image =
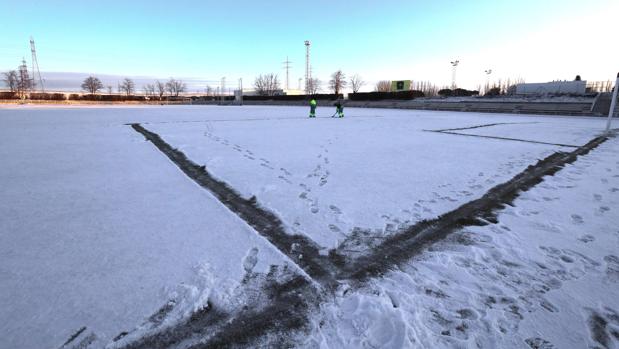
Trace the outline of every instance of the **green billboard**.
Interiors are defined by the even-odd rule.
[[[411,80],[401,80],[397,81],[391,81],[391,92],[407,91],[411,89]]]

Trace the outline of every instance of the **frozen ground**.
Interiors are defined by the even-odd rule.
[[[280,218],[287,233],[304,235],[326,251],[349,239],[352,231],[370,231],[376,238],[387,237],[421,220],[435,218],[481,196],[496,185],[509,180],[530,165],[557,151],[571,151],[594,138],[605,125],[602,119],[586,118],[364,109],[347,109],[345,119],[330,119],[331,110],[318,108],[318,119],[306,119],[306,108],[286,107],[199,107],[75,108],[0,108],[0,279],[0,335],[6,348],[58,347],[84,326],[80,341],[93,334],[91,348],[103,347],[121,332],[134,330],[124,340],[137,338],[150,330],[139,325],[170,300],[178,306],[164,320],[170,326],[211,301],[227,309],[238,309],[233,303],[246,298],[236,286],[250,275],[266,273],[271,265],[287,265],[295,273],[306,275],[284,254],[213,196],[190,179],[128,123],[140,123],[218,179]],[[341,347],[380,346],[485,347],[553,344],[557,347],[616,346],[619,333],[617,274],[619,168],[616,138],[611,140],[518,198],[514,206],[501,211],[498,224],[465,228],[436,243],[397,270],[325,301],[314,314],[306,346]]]

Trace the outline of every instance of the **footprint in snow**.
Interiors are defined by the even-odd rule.
[[[603,258],[606,264],[606,275],[609,281],[615,283],[619,282],[619,257],[618,257],[614,255],[608,255]]]
[[[331,224],[330,223],[329,228],[332,232],[337,233],[341,232],[341,230],[338,226]]]
[[[330,205],[329,207],[333,213],[337,214],[341,214],[342,212],[340,208],[334,205]]]
[[[536,337],[526,338],[525,343],[532,349],[555,349],[555,346],[550,342],[542,338]]]
[[[595,237],[593,235],[587,234],[577,239],[582,242],[587,243],[591,242],[595,240]]]
[[[289,184],[292,184],[292,182],[283,176],[279,175],[281,176],[278,176],[278,178]]]
[[[244,257],[243,262],[243,267],[246,272],[248,274],[252,272],[254,268],[258,261],[257,254],[258,256],[259,249],[256,247],[252,247],[248,252],[246,256]]]
[[[572,214],[571,217],[573,223],[576,224],[582,224],[584,221],[582,217],[580,215],[576,214]]]
[[[320,178],[319,186],[323,186],[327,184],[328,183],[327,178],[323,176],[323,177]]]

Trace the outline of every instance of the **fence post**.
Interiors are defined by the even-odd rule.
[[[618,72],[613,92],[612,97],[609,113],[607,121],[606,129],[606,133],[610,133],[611,121],[614,113],[615,107],[616,109],[617,98],[619,87],[619,74]]]

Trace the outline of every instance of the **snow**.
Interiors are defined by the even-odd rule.
[[[126,124],[138,122],[248,198],[255,195],[259,204],[279,216],[290,233],[306,234],[326,249],[335,247],[356,227],[390,234],[399,227],[438,216],[484,194],[490,188],[513,177],[528,166],[558,150],[571,151],[570,147],[439,133],[426,131],[508,123],[452,132],[576,145],[584,144],[602,130],[606,120],[590,118],[346,108],[344,119],[331,119],[332,108],[318,108],[316,119],[306,119],[307,107],[233,107],[199,106],[55,108],[21,106],[0,109],[0,293],[0,336],[9,348],[58,347],[84,325],[98,338],[93,347],[103,347],[121,332],[139,328],[133,337],[149,331],[140,324],[169,301],[181,304],[164,320],[170,325],[211,301],[226,303],[230,292],[247,273],[266,272],[270,266],[293,263],[201,187],[185,176],[169,159]],[[323,305],[321,314],[315,314],[316,327],[304,344],[337,347],[383,346],[474,347],[522,346],[526,339],[540,337],[559,347],[579,347],[592,344],[586,325],[593,312],[615,325],[607,306],[617,310],[617,204],[619,193],[617,143],[614,139],[518,198],[515,207],[503,210],[497,225],[469,228],[450,237],[387,276]]]
[[[619,243],[619,215],[615,212],[619,206],[619,140],[614,138],[518,198],[513,207],[508,207],[499,215],[497,224],[481,227],[468,228],[431,247],[406,265],[358,291],[350,292],[323,306],[323,311],[317,319],[314,332],[304,344],[311,346],[357,348],[361,347],[504,348],[538,347],[553,348],[617,347],[618,339],[616,335],[619,328],[619,261],[617,254]],[[607,324],[596,338],[592,320],[597,315]],[[607,339],[606,343],[595,338]]]
[[[82,122],[80,118],[92,111],[28,110],[17,112],[0,111],[0,183],[0,309],[0,334],[4,348],[36,348],[57,347],[84,325],[105,343],[121,332],[131,329],[173,297],[179,284],[193,285],[197,268],[211,267],[216,284],[240,280],[244,272],[242,260],[249,249],[258,248],[256,270],[266,271],[271,264],[281,264],[285,258],[205,191],[199,188],[138,134],[124,124],[98,117]],[[102,114],[119,112],[116,108]]]
[[[327,112],[319,110],[317,119],[282,118],[286,112],[299,114],[305,110],[282,108],[273,112],[272,119],[281,113],[282,117],[275,122],[271,119],[217,120],[187,123],[154,123],[145,126],[182,151],[195,162],[205,165],[212,174],[229,183],[246,197],[257,196],[259,203],[278,213],[290,231],[306,234],[320,245],[330,248],[336,247],[355,228],[389,232],[401,225],[440,215],[482,195],[494,185],[506,181],[529,165],[562,147],[431,133],[423,130],[462,127],[501,122],[524,123],[466,130],[473,134],[498,133],[518,138],[518,134],[537,140],[581,145],[593,137],[601,128],[599,120],[575,118],[564,124],[564,120],[551,117],[526,117],[467,113],[466,118],[450,113],[356,110],[347,112],[354,117],[341,120],[322,117]]]

